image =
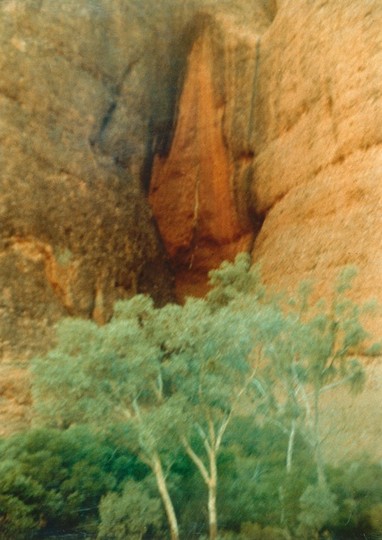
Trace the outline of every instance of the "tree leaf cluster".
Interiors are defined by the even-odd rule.
[[[100,327],[90,321],[64,320],[57,327],[57,345],[53,351],[33,362],[35,421],[49,427],[71,429],[78,425],[86,425],[97,434],[106,434],[110,428],[119,430],[120,443],[150,469],[162,502],[172,540],[179,538],[185,519],[178,517],[181,510],[186,517],[190,512],[181,507],[182,489],[174,469],[180,454],[194,473],[187,472],[185,482],[198,489],[204,484],[204,501],[199,510],[194,510],[209,526],[210,540],[217,540],[219,527],[236,528],[220,510],[224,505],[221,492],[235,494],[228,472],[236,467],[236,485],[249,486],[238,492],[240,523],[255,521],[260,527],[275,526],[302,537],[319,534],[342,511],[331,488],[323,455],[323,434],[321,430],[321,400],[324,393],[345,385],[359,391],[365,378],[360,356],[379,353],[379,344],[372,344],[362,322],[363,315],[369,306],[358,306],[348,296],[354,271],[348,268],[337,279],[330,304],[312,301],[312,285],[302,284],[296,297],[273,294],[261,282],[259,268],[251,266],[249,256],[241,254],[234,263],[225,263],[211,274],[212,291],[203,299],[188,299],[183,306],[170,304],[157,309],[150,298],[140,295],[116,305],[112,321]],[[271,454],[278,464],[264,463],[254,448],[261,448],[261,438],[244,452],[239,433],[235,441],[229,441],[231,431],[244,413],[252,420],[252,439],[260,428],[274,429],[277,441],[284,441]],[[147,508],[154,508],[153,494],[144,493],[135,483],[130,483],[130,492],[120,495],[127,505],[147,504]],[[116,534],[144,535],[152,527],[159,527],[154,519],[131,521],[129,517]],[[120,523],[123,503],[117,502],[113,494],[101,504],[103,521],[109,523],[110,516]],[[299,480],[298,468],[302,460],[310,463],[303,481]],[[246,475],[253,479],[252,485],[245,481]],[[289,486],[292,481],[296,483],[297,492]],[[328,502],[319,510],[321,498]],[[271,523],[261,520],[266,513]],[[198,520],[197,530],[204,529]]]

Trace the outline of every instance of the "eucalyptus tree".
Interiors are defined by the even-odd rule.
[[[171,464],[171,452],[183,447],[197,468],[207,488],[209,525],[211,540],[217,537],[217,515],[216,500],[218,484],[217,460],[227,426],[233,419],[236,411],[245,401],[248,389],[255,376],[254,351],[260,351],[256,344],[256,329],[264,318],[254,295],[246,296],[247,287],[257,276],[248,274],[250,263],[248,258],[239,257],[236,264],[226,264],[212,275],[214,290],[206,299],[189,299],[184,306],[170,304],[161,309],[155,309],[150,298],[138,296],[127,302],[117,302],[114,316],[108,324],[100,327],[89,321],[65,320],[58,325],[58,346],[45,357],[35,360],[33,366],[34,375],[33,396],[38,417],[50,425],[65,427],[75,423],[90,423],[100,429],[114,422],[126,426],[126,442],[153,471],[166,513],[172,539],[179,538],[177,519],[166,480],[166,470]],[[198,438],[202,447],[193,444]],[[235,277],[239,277],[237,290]]]
[[[167,479],[174,454],[183,448],[196,467],[206,487],[210,540],[216,540],[218,533],[217,493],[219,486],[218,456],[222,449],[227,428],[239,412],[252,411],[261,423],[267,417],[288,433],[287,472],[291,470],[294,439],[297,429],[311,447],[315,460],[319,488],[326,485],[322,452],[322,435],[320,429],[321,398],[324,392],[344,384],[361,385],[364,372],[356,354],[362,350],[368,354],[378,352],[378,347],[365,348],[368,337],[361,323],[362,309],[347,298],[349,276],[342,276],[336,287],[330,309],[320,305],[313,306],[309,300],[309,289],[303,287],[298,301],[285,302],[282,298],[266,291],[261,284],[259,269],[251,266],[249,255],[239,255],[234,263],[225,263],[210,275],[212,289],[205,299],[188,299],[183,306],[171,304],[157,310],[149,298],[140,296],[116,304],[114,315],[110,322],[100,327],[90,321],[64,320],[58,325],[57,346],[47,356],[33,361],[33,395],[37,417],[46,424],[65,428],[73,424],[91,424],[97,429],[105,429],[112,424],[119,424],[125,434],[125,444],[139,455],[154,473],[158,490],[165,510],[172,540],[179,539],[179,527]]]
[[[360,357],[379,354],[381,346],[377,343],[370,344],[370,336],[362,324],[362,315],[372,307],[372,303],[359,306],[347,296],[355,271],[351,268],[347,268],[339,275],[332,294],[332,299],[329,306],[323,300],[315,304],[311,301],[312,286],[307,283],[302,284],[296,299],[291,299],[283,306],[284,312],[283,328],[275,339],[267,343],[265,354],[269,360],[256,381],[256,390],[263,401],[266,410],[288,435],[288,443],[286,464],[287,472],[291,472],[294,439],[298,430],[312,450],[316,466],[318,485],[326,485],[322,447],[323,437],[321,431],[322,397],[326,392],[341,386],[347,386],[354,391],[362,389],[365,378],[365,371]]]
[[[185,401],[187,420],[186,428],[179,433],[180,439],[187,453],[197,468],[207,488],[208,498],[209,535],[211,540],[215,540],[218,535],[218,511],[217,507],[218,473],[218,457],[222,447],[227,428],[237,414],[257,406],[253,399],[254,395],[253,388],[262,365],[265,361],[266,344],[276,338],[283,326],[283,316],[278,306],[267,298],[265,289],[261,284],[259,268],[251,265],[250,255],[241,253],[233,263],[224,262],[220,268],[209,273],[212,289],[204,300],[188,300],[182,310],[182,316],[178,323],[176,334],[178,341],[173,354],[173,379],[180,394]]]
[[[189,300],[182,309],[182,317],[178,319],[177,332],[178,345],[172,352],[171,380],[184,404],[183,423],[178,432],[178,437],[188,455],[197,468],[207,488],[208,496],[208,511],[210,540],[216,539],[218,534],[218,514],[216,505],[218,484],[218,457],[227,427],[234,418],[236,412],[245,402],[247,389],[255,375],[256,369],[251,363],[251,354],[254,336],[253,328],[257,314],[250,318],[243,317],[242,312],[236,312],[226,307],[213,311],[204,300]]]
[[[176,421],[178,417],[176,397],[166,394],[164,386],[164,352],[156,336],[154,320],[156,312],[150,299],[142,296],[138,296],[127,302],[120,302],[116,307],[113,319],[101,328],[91,321],[75,320],[64,320],[58,325],[57,332],[58,336],[56,348],[43,358],[35,359],[33,363],[33,395],[37,420],[46,424],[64,428],[74,424],[91,424],[96,429],[106,429],[112,424],[119,424],[126,431],[125,444],[138,453],[139,457],[151,468],[155,476],[158,490],[164,506],[172,540],[179,539],[178,523],[166,478],[167,462],[175,443],[174,433]]]

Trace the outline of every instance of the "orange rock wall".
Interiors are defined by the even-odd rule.
[[[255,261],[261,262],[265,280],[280,288],[294,289],[303,278],[314,278],[318,284],[317,295],[326,294],[335,276],[346,265],[355,264],[360,270],[355,296],[360,300],[374,295],[382,301],[382,91],[382,5],[379,0],[340,2],[297,0],[293,2],[278,2],[278,12],[262,11],[262,3],[243,6],[242,17],[227,8],[203,12],[194,18],[199,31],[189,54],[172,145],[168,156],[156,158],[150,200],[164,242],[177,274],[178,290],[194,293],[202,292],[208,269],[243,249],[251,250]]]
[[[286,3],[261,41],[258,92],[256,102],[255,162],[252,195],[252,205],[266,216],[253,250],[254,260],[261,261],[266,279],[280,287],[293,287],[304,277],[314,278],[319,284],[322,294],[343,265],[352,264],[358,267],[360,274],[357,284],[357,297],[361,300],[373,295],[382,300],[382,36],[382,5],[378,0],[341,2],[310,2],[299,0]]]
[[[235,253],[248,249],[253,238],[247,223],[241,221],[235,207],[234,188],[232,184],[233,164],[224,140],[222,128],[224,104],[218,102],[214,87],[211,56],[212,52],[208,39],[199,38],[193,48],[188,61],[188,73],[179,107],[180,112],[177,122],[173,145],[168,156],[164,158],[159,157],[155,160],[150,195],[150,202],[157,219],[161,235],[169,255],[177,269],[177,286],[180,295],[203,292],[206,272],[212,267],[217,266],[222,260],[231,258]]]
[[[195,18],[193,31],[196,36],[187,59],[186,73],[179,101],[172,144],[168,155],[155,157],[149,200],[158,224],[161,235],[175,270],[178,296],[203,294],[206,290],[207,272],[227,259],[233,259],[238,252],[251,250],[255,234],[254,225],[248,213],[248,179],[251,174],[253,154],[247,144],[248,119],[246,114],[251,102],[251,86],[257,58],[251,58],[252,51],[256,53],[257,33],[248,33],[241,17],[248,9],[247,3],[243,12],[237,7],[233,13],[225,6],[224,11],[216,18],[209,10],[199,13]],[[259,5],[251,15],[258,31],[263,31],[270,22],[268,13]]]

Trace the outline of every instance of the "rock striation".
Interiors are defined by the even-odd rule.
[[[318,294],[326,294],[328,285],[343,266],[353,264],[360,269],[356,295],[361,299],[372,295],[382,299],[382,185],[380,181],[382,170],[382,106],[380,82],[382,77],[381,46],[382,6],[378,0],[363,2],[354,0],[345,4],[299,0],[268,4],[261,2],[228,3],[213,9],[201,9],[193,21],[192,40],[176,116],[173,140],[168,153],[155,158],[151,187],[150,200],[164,243],[176,269],[178,290],[197,293],[201,281],[205,283],[207,270],[220,261],[244,249],[252,252],[254,261],[261,262],[265,279],[280,288],[293,289],[303,278],[314,278],[318,283]]]

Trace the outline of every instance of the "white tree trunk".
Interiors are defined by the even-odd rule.
[[[217,472],[216,457],[215,452],[211,451],[210,456],[210,476],[208,486],[208,502],[209,524],[209,536],[210,540],[216,540],[218,535],[217,518],[216,498],[217,496]]]
[[[152,458],[153,470],[155,475],[159,492],[164,506],[168,521],[170,530],[170,536],[171,540],[179,540],[179,533],[177,520],[173,505],[167,487],[165,476],[162,467],[160,459],[156,452]]]

